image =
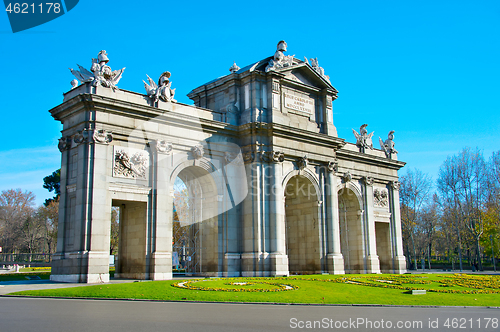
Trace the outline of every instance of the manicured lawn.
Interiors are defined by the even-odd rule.
[[[0,282],[4,281],[8,281],[27,280],[28,275],[30,277],[38,276],[42,279],[49,279],[50,277],[50,272],[37,272],[35,273],[10,273],[0,274]]]
[[[18,295],[69,297],[98,298],[147,299],[173,301],[260,302],[285,303],[367,304],[469,306],[500,306],[500,278],[496,276],[480,276],[423,274],[423,275],[348,275],[343,276],[323,275],[297,276],[286,278],[245,278],[184,280],[188,283],[178,280],[141,282],[122,284],[103,284],[91,286],[50,290],[27,291],[12,294]],[[412,295],[406,288],[427,290],[427,295]],[[180,284],[194,289],[175,287],[174,284]],[[465,292],[484,292],[484,294],[461,294]],[[286,284],[297,289],[284,290]],[[440,292],[430,292],[435,289]]]

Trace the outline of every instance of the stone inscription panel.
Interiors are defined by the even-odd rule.
[[[315,109],[315,103],[314,99],[308,97],[308,96],[300,94],[301,95],[294,94],[288,91],[284,91],[283,96],[284,106],[288,109],[294,111],[299,114],[310,115],[314,113]]]

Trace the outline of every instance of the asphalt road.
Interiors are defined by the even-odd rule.
[[[302,330],[371,331],[403,330],[410,331],[500,331],[500,309],[478,308],[426,308],[404,307],[329,306],[285,305],[188,303],[99,300],[80,300],[0,297],[0,331],[70,331],[74,332],[87,331],[178,331],[201,331],[205,332],[226,331],[236,332],[243,331],[283,331]]]

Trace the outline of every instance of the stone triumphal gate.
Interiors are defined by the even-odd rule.
[[[57,251],[52,262],[52,280],[79,282],[109,281],[111,207],[119,207],[119,242],[115,273],[118,277],[159,280],[172,278],[172,266],[197,275],[224,276],[264,276],[303,273],[354,273],[405,272],[400,220],[397,171],[405,164],[397,160],[392,130],[379,149],[374,148],[365,124],[355,133],[356,145],[338,137],[333,120],[332,103],[337,97],[337,92],[315,58],[300,60],[285,54],[287,45],[282,40],[273,56],[243,68],[233,64],[229,74],[192,90],[188,95],[196,106],[177,103],[168,72],[163,73],[157,82],[147,76],[146,95],[116,88],[124,69],[112,71],[105,51],[101,51],[89,70],[79,65],[79,70],[71,70],[78,80],[72,81],[73,89],[64,94],[64,102],[49,112],[64,125],[58,149],[62,152],[60,209]],[[179,183],[182,190],[173,190]]]

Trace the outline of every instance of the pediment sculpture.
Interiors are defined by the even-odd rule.
[[[119,70],[112,71],[108,65],[109,59],[105,50],[101,50],[98,55],[97,59],[92,57],[92,65],[90,71],[77,64],[79,70],[75,70],[71,68],[69,68],[71,72],[80,82],[84,83],[91,82],[94,87],[99,86],[99,85],[105,87],[112,88],[114,92],[117,88],[116,84],[117,85],[121,78],[125,67]]]
[[[271,70],[275,70],[283,68],[292,66],[293,64],[294,55],[284,55],[284,52],[288,51],[287,50],[287,43],[283,40],[279,42],[277,46],[277,50],[274,55],[273,59],[270,60],[268,65],[265,70],[265,72],[269,72]]]

